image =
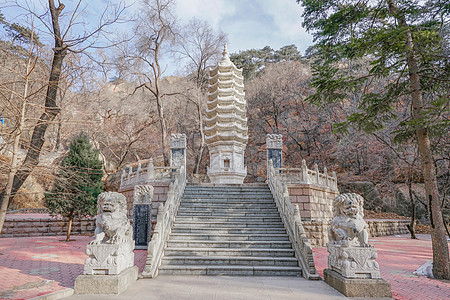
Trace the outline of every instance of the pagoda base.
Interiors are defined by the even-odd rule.
[[[216,184],[243,184],[243,182],[247,174],[246,173],[242,173],[222,172],[216,172],[212,173],[208,173],[208,177],[209,177],[211,183]]]

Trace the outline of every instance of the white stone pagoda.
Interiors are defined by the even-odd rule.
[[[248,139],[248,132],[246,112],[246,105],[242,72],[242,69],[239,69],[230,61],[226,45],[225,44],[222,58],[218,65],[209,71],[209,79],[205,136],[206,143],[208,147],[210,155],[210,166],[207,171],[211,183],[220,184],[242,184],[247,174],[247,169],[244,165],[244,154]]]

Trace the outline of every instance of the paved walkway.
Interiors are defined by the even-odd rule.
[[[74,236],[72,242],[63,242],[64,237],[4,238],[0,238],[0,299],[29,299],[72,288],[75,279],[82,271],[85,258],[85,246],[93,238],[86,236]],[[322,282],[307,281],[300,278],[248,277],[218,277],[174,276],[162,277],[152,280],[140,280],[128,290],[115,299],[221,299],[225,297],[229,299],[341,299],[343,296]],[[431,242],[427,236],[421,236],[419,240],[413,240],[403,237],[379,237],[370,240],[377,248],[382,277],[391,283],[394,299],[450,299],[450,282],[415,276],[411,273],[426,261],[432,259]],[[314,252],[317,269],[321,275],[327,263],[326,248],[316,248]],[[135,263],[142,269],[145,263],[146,250],[135,250]],[[110,299],[112,296],[102,297],[96,296],[90,299]],[[86,297],[72,296],[73,299],[87,299]]]

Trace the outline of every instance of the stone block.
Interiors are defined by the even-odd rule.
[[[392,298],[391,286],[388,282],[380,278],[376,279],[354,279],[346,278],[336,272],[329,269],[324,269],[324,278],[325,282],[343,294],[348,297],[364,297],[387,298]]]
[[[301,188],[290,188],[289,190],[289,194],[295,196],[299,196],[303,195],[303,192]]]
[[[116,275],[81,275],[76,278],[74,286],[74,290],[75,294],[119,294],[128,288],[132,284],[137,281],[138,275],[138,266],[133,266],[124,270],[120,273]]]
[[[308,196],[304,196],[304,195],[302,196],[297,196],[297,202],[304,203],[308,203],[310,201],[310,197]]]

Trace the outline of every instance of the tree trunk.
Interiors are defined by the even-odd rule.
[[[205,137],[203,127],[203,117],[200,103],[201,99],[197,99],[199,100],[197,104],[198,116],[199,123],[200,139],[201,137],[200,145],[198,150],[194,168],[193,174],[198,174],[200,165],[202,159],[203,153],[205,146]]]
[[[70,240],[71,231],[72,227],[73,220],[73,216],[72,214],[69,218],[68,222],[68,226],[66,238],[66,242],[69,242]]]
[[[427,127],[421,127],[416,129],[416,136],[425,185],[426,195],[431,232],[433,255],[433,274],[436,279],[450,279],[450,265],[449,250],[445,232],[441,206],[436,175],[436,171],[432,154],[432,150]],[[412,35],[405,18],[398,9],[392,0],[387,0],[390,13],[398,20],[399,26],[405,29],[406,37],[406,56],[409,73],[410,84],[412,103],[412,118],[420,124],[421,120],[424,116],[422,93],[417,58],[415,52],[415,47]]]
[[[63,60],[67,53],[66,46],[62,40],[59,27],[59,16],[64,7],[62,3],[56,8],[53,0],[49,0],[49,5],[52,21],[55,39],[54,53],[45,102],[45,109],[34,128],[32,135],[30,146],[25,159],[20,168],[15,175],[13,181],[10,195],[14,195],[18,191],[34,168],[38,165],[40,152],[44,143],[45,134],[49,124],[59,114],[59,109],[56,103],[57,91],[60,78]],[[6,211],[10,197],[6,198],[6,191],[4,190],[0,195],[0,225],[3,226],[4,220],[6,215]],[[2,228],[0,226],[0,234]]]
[[[408,178],[408,189],[411,205],[411,220],[409,225],[407,225],[408,230],[409,230],[411,235],[411,239],[417,239],[416,235],[415,234],[415,221],[416,209],[415,202],[412,191],[412,185],[411,178]]]
[[[161,144],[163,153],[164,163],[165,166],[169,166],[169,158],[167,146],[167,129],[166,120],[164,114],[164,109],[160,95],[158,94],[156,97],[158,113],[159,115],[160,124],[161,132]]]

